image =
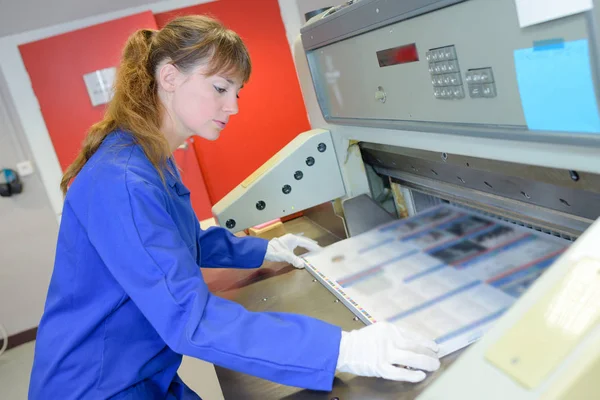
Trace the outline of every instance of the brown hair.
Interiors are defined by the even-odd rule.
[[[203,16],[187,16],[174,19],[159,31],[139,30],[130,37],[125,46],[115,82],[114,95],[108,106],[103,119],[91,127],[75,160],[66,170],[61,181],[62,193],[66,194],[68,186],[99,147],[108,134],[117,129],[122,129],[131,133],[146,155],[164,180],[163,171],[171,154],[166,138],[160,131],[161,117],[161,108],[157,93],[156,71],[159,65],[165,61],[175,65],[181,72],[189,72],[194,68],[203,64],[207,66],[207,76],[221,73],[238,78],[244,83],[248,81],[251,71],[251,63],[247,49],[237,33],[227,29],[219,21]]]

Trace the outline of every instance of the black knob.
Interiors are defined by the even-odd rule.
[[[576,171],[572,170],[570,171],[569,171],[571,179],[574,181],[578,181],[580,178],[579,179],[579,175]]]
[[[309,167],[314,165],[315,163],[315,159],[313,157],[309,157],[306,159],[306,163]]]
[[[284,185],[282,189],[282,192],[287,195],[288,194],[292,191],[292,189],[290,185]]]
[[[259,210],[264,210],[266,208],[266,204],[265,202],[261,200],[256,203],[256,208]]]
[[[229,229],[233,229],[236,225],[236,224],[235,220],[231,219],[230,219],[226,221],[226,227]]]
[[[317,146],[318,151],[322,153],[326,151],[327,147],[325,143],[319,143],[318,148]]]
[[[303,177],[303,172],[301,171],[296,171],[294,175],[294,178],[297,180],[301,180]]]

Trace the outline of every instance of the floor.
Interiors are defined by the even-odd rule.
[[[0,356],[0,388],[2,388],[2,397],[8,400],[13,400],[27,399],[27,391],[29,383],[29,376],[33,360],[34,342],[31,342],[10,350]]]
[[[30,371],[32,366],[35,342],[31,342],[9,350],[0,357],[0,391],[2,400],[26,400],[28,391]],[[200,396],[203,400],[224,400],[223,394],[220,386],[213,366],[200,360],[184,357],[184,360],[179,370],[179,374],[186,384]]]

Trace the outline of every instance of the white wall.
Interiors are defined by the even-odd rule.
[[[37,325],[37,321],[42,314],[46,291],[48,286],[53,260],[58,225],[39,175],[35,174],[22,178],[24,188],[22,193],[8,198],[0,198],[0,324],[4,325],[10,335],[29,329]],[[18,121],[11,117],[11,105],[5,95],[5,85],[0,75],[0,168],[16,169],[17,162],[30,158],[30,151],[21,133]]]

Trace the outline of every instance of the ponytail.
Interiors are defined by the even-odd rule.
[[[129,38],[124,49],[121,63],[118,70],[114,88],[114,95],[107,108],[104,118],[90,128],[84,141],[80,152],[73,163],[66,170],[62,178],[60,186],[64,196],[66,194],[69,183],[76,177],[86,163],[94,154],[108,135],[116,129],[120,128],[131,132],[163,179],[162,167],[166,164],[170,152],[167,140],[159,131],[160,123],[160,115],[154,75],[148,68],[148,57],[154,31],[143,29],[136,32]]]

